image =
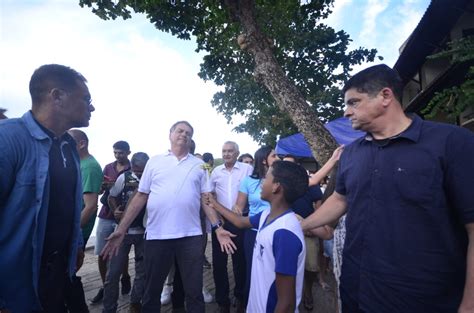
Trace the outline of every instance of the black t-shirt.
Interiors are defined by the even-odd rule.
[[[75,196],[77,177],[77,170],[73,156],[73,149],[77,148],[66,140],[67,133],[58,138],[50,131],[42,127],[45,132],[51,137],[52,143],[49,155],[49,201],[45,234],[43,249],[43,260],[47,259],[49,255],[57,251],[63,256],[67,256],[71,240],[74,217]]]

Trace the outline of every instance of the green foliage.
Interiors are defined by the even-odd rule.
[[[251,55],[241,50],[237,43],[237,37],[242,31],[241,26],[230,18],[223,1],[213,0],[187,0],[183,2],[179,0],[173,5],[167,0],[80,0],[80,6],[90,6],[95,14],[104,19],[121,17],[126,18],[131,17],[130,11],[145,13],[158,30],[169,32],[181,39],[195,38],[197,43],[197,52],[206,51],[199,74],[202,79],[212,81],[223,88],[213,96],[211,103],[230,122],[238,115],[242,116],[244,121],[234,129],[239,132],[246,132],[258,142],[262,144],[274,144],[275,138],[279,135],[285,136],[297,132],[296,127],[285,112],[280,111],[271,95],[265,87],[256,82],[253,75],[254,63]],[[349,51],[350,37],[343,31],[336,31],[321,22],[330,14],[333,0],[315,0],[311,1],[287,0],[255,0],[255,15],[259,26],[272,44],[275,57],[291,81],[293,81],[310,106],[324,122],[331,120],[342,115],[342,99],[340,88],[347,79],[353,66],[368,61],[373,61],[377,50],[361,48]],[[238,5],[239,1],[227,1]]]
[[[439,113],[444,113],[450,122],[454,123],[459,115],[469,107],[474,107],[474,66],[471,65],[465,77],[465,81],[461,85],[448,88],[434,94],[435,95],[428,104],[421,112],[429,118],[433,118]],[[474,60],[474,36],[468,37],[453,41],[448,44],[448,49],[429,57],[431,58],[449,58],[452,64],[466,63],[471,64]]]

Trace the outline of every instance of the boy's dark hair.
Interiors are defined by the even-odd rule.
[[[368,68],[356,74],[351,78],[347,82],[342,90],[343,96],[349,89],[354,88],[361,93],[366,93],[374,97],[380,90],[387,87],[391,89],[395,97],[400,103],[402,102],[403,88],[403,83],[397,71],[384,64],[380,64]]]
[[[138,152],[132,155],[131,162],[132,166],[145,167],[146,164],[149,159],[149,157],[146,153],[142,152]]]
[[[288,161],[280,161],[278,160],[273,162],[272,167],[272,173],[274,178],[274,182],[278,182],[283,187],[283,191],[284,197],[287,202],[291,204],[296,200],[301,197],[307,192],[309,183],[308,178],[307,172],[302,166],[292,162]]]
[[[125,141],[118,141],[113,145],[113,149],[115,149],[125,151],[130,151],[130,147],[128,143]]]
[[[203,154],[202,158],[205,163],[208,163],[210,160],[214,160],[212,153],[207,152]]]
[[[35,70],[31,77],[29,84],[29,89],[33,105],[34,104],[40,104],[44,95],[54,88],[59,88],[69,92],[73,91],[78,85],[78,81],[87,82],[87,81],[83,75],[71,68],[63,65],[55,64],[42,65],[42,66]]]

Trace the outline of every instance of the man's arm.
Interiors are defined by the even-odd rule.
[[[250,222],[250,220],[248,216],[244,217],[239,215],[234,212],[229,210],[220,204],[214,197],[210,197],[209,199],[211,207],[227,220],[237,227],[240,228],[251,228],[252,226]]]
[[[248,195],[244,193],[239,191],[238,194],[238,196],[235,204],[232,208],[232,211],[239,215],[242,215],[244,211],[248,204]]]
[[[83,228],[88,222],[94,213],[95,214],[96,214],[98,206],[97,207],[98,199],[98,193],[90,192],[88,192],[83,194],[84,207],[81,213],[80,223],[80,227]]]
[[[233,254],[237,249],[236,245],[234,243],[231,238],[236,237],[236,235],[229,232],[221,227],[214,230],[221,247],[221,251],[229,254]],[[210,206],[210,199],[214,199],[211,193],[203,193],[201,196],[201,205],[207,217],[210,221],[212,225],[217,225],[221,222],[217,213]]]
[[[146,204],[148,199],[149,195],[138,191],[130,202],[120,223],[115,231],[107,238],[107,242],[104,248],[101,253],[101,256],[106,259],[117,254],[126,232],[133,221],[135,219]]]
[[[458,312],[461,313],[470,313],[474,312],[474,223],[470,223],[465,225],[468,235],[469,245],[468,243],[467,258],[467,262],[466,277],[463,298],[460,306]]]
[[[301,224],[303,231],[307,231],[318,227],[333,223],[337,220],[346,212],[347,206],[346,200],[345,196],[338,193],[334,192],[322,205],[321,207],[305,219]]]
[[[112,211],[117,222],[119,222],[123,216],[124,212],[123,207],[120,203],[118,197],[113,196],[109,195],[108,200],[108,205],[111,211]]]
[[[276,273],[276,278],[275,283],[277,295],[278,300],[275,309],[274,313],[279,313],[294,312],[295,310],[296,296],[295,277],[293,276]]]

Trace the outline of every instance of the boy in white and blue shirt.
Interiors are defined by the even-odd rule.
[[[291,162],[283,161],[275,161],[268,171],[262,186],[261,198],[270,202],[271,208],[249,218],[238,215],[224,208],[211,198],[209,203],[228,221],[240,228],[254,228],[258,229],[253,255],[252,266],[250,296],[246,311],[250,313],[273,312],[298,312],[298,305],[301,299],[303,284],[305,251],[304,236],[299,222],[289,205],[305,193],[308,187],[308,178],[305,170],[300,166]]]

